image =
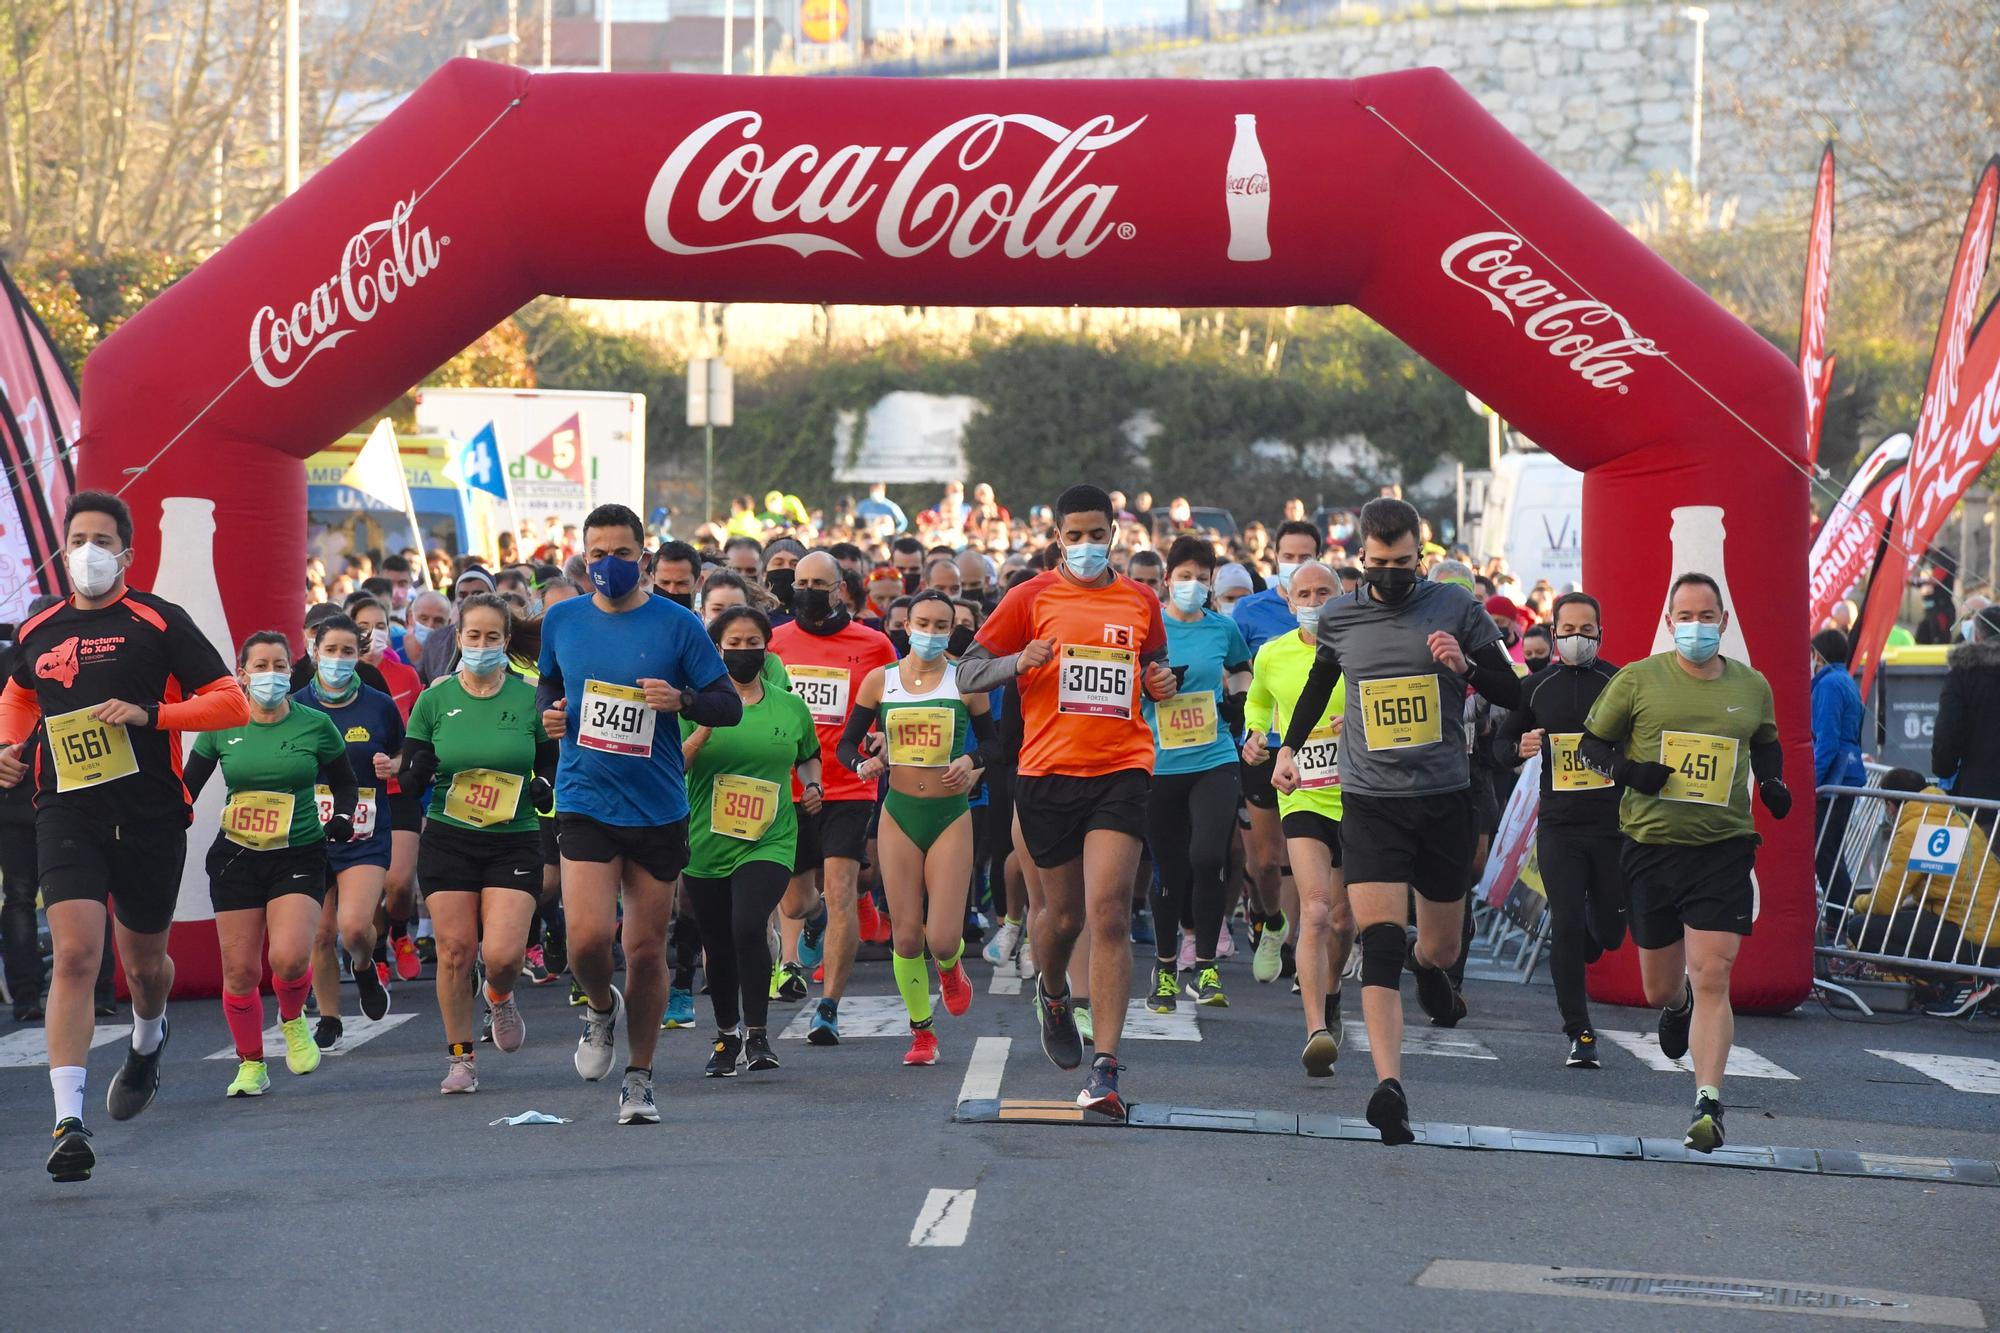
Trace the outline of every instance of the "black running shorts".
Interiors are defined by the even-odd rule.
[[[1331,854],[1331,865],[1336,868],[1343,867],[1342,836],[1342,824],[1314,810],[1297,810],[1283,816],[1281,825],[1284,836],[1288,839],[1315,840],[1327,847]]]
[[[44,906],[71,900],[109,901],[116,919],[128,929],[141,934],[163,933],[171,925],[179,892],[186,847],[186,827],[182,819],[107,826],[59,805],[35,812],[36,858]]]
[[[1127,834],[1144,842],[1150,774],[1140,769],[1124,769],[1107,775],[1086,777],[1062,775],[1020,776],[1016,778],[1015,803],[1025,849],[1039,868],[1056,868],[1081,857],[1087,833],[1099,829]]]
[[[565,860],[604,863],[623,857],[663,883],[679,878],[689,858],[686,818],[665,825],[628,827],[606,824],[583,814],[558,812],[557,817],[561,855]],[[525,834],[536,846],[536,865],[540,865],[538,835]]]
[[[1273,762],[1268,756],[1263,764],[1254,765],[1238,760],[1240,787],[1245,803],[1252,807],[1269,810],[1278,808],[1277,793],[1272,784]]]
[[[1381,797],[1346,791],[1343,795],[1341,834],[1347,884],[1405,883],[1430,902],[1452,902],[1463,898],[1470,888],[1472,859],[1477,837],[1477,805],[1470,788],[1450,793],[1418,797]]]
[[[249,850],[218,836],[207,853],[205,865],[209,879],[211,901],[215,912],[264,909],[277,899],[289,895],[302,895],[322,903],[328,883],[328,861],[324,843],[262,851]]]
[[[1686,928],[1751,935],[1755,893],[1751,878],[1758,843],[1755,838],[1737,838],[1706,846],[1653,845],[1624,840],[1619,857],[1630,885],[1629,931],[1638,948],[1666,948],[1682,940]]]
[[[418,882],[426,895],[444,892],[477,892],[486,888],[511,888],[539,896],[542,885],[543,859],[539,832],[495,832],[460,828],[435,819],[426,826],[419,845]]]

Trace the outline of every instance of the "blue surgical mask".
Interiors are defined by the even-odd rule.
[[[344,693],[356,673],[356,659],[323,656],[318,659],[319,681],[335,693]]]
[[[262,707],[270,708],[285,698],[290,692],[290,676],[288,672],[258,672],[249,675],[246,687],[248,695]]]
[[[1170,593],[1175,606],[1183,614],[1193,613],[1204,606],[1208,597],[1208,589],[1206,585],[1196,580],[1183,580],[1170,584]]]
[[[1323,608],[1318,606],[1296,608],[1295,613],[1299,629],[1310,635],[1316,635],[1319,622]]]
[[[1302,566],[1303,562],[1279,562],[1275,578],[1276,586],[1281,589],[1289,588],[1292,579],[1295,574]]]
[[[491,646],[490,647],[466,648],[461,650],[461,666],[477,676],[487,676],[500,670],[506,665],[508,653],[505,647]]]
[[[1713,658],[1719,650],[1721,635],[1721,625],[1696,622],[1679,622],[1673,626],[1676,650],[1682,658],[1696,665],[1704,664]]]
[[[432,631],[432,627],[420,624],[412,624],[405,631],[406,640],[413,641],[420,650],[425,645]]]
[[[610,600],[617,601],[628,595],[639,582],[640,567],[638,562],[608,555],[588,565],[588,572],[596,588]]]
[[[1108,565],[1109,545],[1092,543],[1066,544],[1064,548],[1065,558],[1073,574],[1081,580],[1088,581],[1098,578]]]
[[[914,631],[909,632],[910,651],[924,661],[932,661],[943,655],[947,651],[950,640],[950,634]]]

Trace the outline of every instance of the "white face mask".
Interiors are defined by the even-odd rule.
[[[1556,651],[1561,661],[1572,666],[1586,666],[1595,661],[1599,646],[1599,639],[1593,636],[1578,634],[1562,636],[1555,639]]]
[[[388,632],[384,629],[372,629],[369,636],[369,651],[371,655],[378,655],[388,648],[390,640]]]
[[[82,596],[93,598],[106,594],[117,582],[121,571],[120,553],[113,553],[93,543],[70,550],[67,556],[67,565],[72,584]]]

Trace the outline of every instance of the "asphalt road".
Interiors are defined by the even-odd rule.
[[[704,1080],[704,1032],[663,1033],[657,1070],[663,1125],[617,1127],[615,1083],[582,1084],[569,1064],[577,1027],[562,985],[523,993],[529,1044],[511,1058],[482,1047],[478,1095],[441,1098],[442,1038],[427,980],[397,988],[398,1024],[297,1079],[274,1057],[271,1095],[227,1102],[228,1037],[215,1002],[179,1003],[161,1098],[141,1119],[116,1125],[101,1110],[120,1035],[93,1051],[88,1095],[101,1165],[88,1184],[57,1187],[44,1174],[49,1092],[40,1066],[3,1063],[38,1038],[0,1022],[0,1328],[101,1328],[143,1313],[146,1328],[624,1325],[842,1329],[1090,1325],[1187,1327],[1792,1328],[1827,1316],[1769,1309],[1775,1294],[1716,1281],[1801,1285],[1808,1307],[1830,1286],[1878,1293],[1846,1314],[1979,1325],[2000,1315],[2000,1190],[1904,1179],[1846,1178],[1576,1157],[1159,1129],[953,1123],[960,1094],[1071,1098],[1081,1082],[1043,1059],[1024,997],[990,993],[991,969],[971,964],[978,997],[966,1018],[940,1017],[941,1064],[904,1069],[902,1036],[852,1037],[832,1051],[781,1038],[779,1072]],[[2000,1024],[1846,1024],[1813,1007],[1784,1018],[1742,1020],[1738,1041],[1789,1077],[1732,1078],[1725,1091],[1731,1142],[1984,1159],[2000,1158],[2000,1067],[1974,1092],[1870,1051],[2000,1060]],[[1692,1081],[1605,1041],[1603,1070],[1567,1071],[1549,988],[1474,981],[1458,1054],[1410,1054],[1404,1070],[1416,1120],[1679,1138]],[[1131,1102],[1359,1116],[1373,1078],[1351,1042],[1332,1081],[1307,1081],[1295,1058],[1304,1034],[1288,985],[1256,986],[1242,957],[1224,966],[1230,1008],[1180,1011],[1177,1040],[1127,1040],[1124,1087]],[[843,1015],[853,1032],[871,995],[894,1004],[887,966],[864,962]],[[1635,1282],[1591,1270],[1696,1278],[1629,1300]],[[489,1127],[493,1119],[532,1109],[573,1120],[561,1126]],[[1605,1009],[1602,1028],[1648,1031],[1648,1013]],[[1412,1036],[1429,1036],[1411,996]]]

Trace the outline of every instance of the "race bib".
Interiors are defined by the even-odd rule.
[[[953,710],[947,707],[898,707],[886,714],[888,759],[892,765],[933,768],[946,767],[953,761],[951,752],[955,738],[955,718]]]
[[[1360,684],[1364,731],[1368,751],[1375,752],[1425,746],[1441,741],[1437,678],[1433,673],[1365,681]]]
[[[793,692],[804,702],[816,725],[840,726],[845,722],[849,705],[849,672],[844,668],[807,665],[794,666],[788,663],[787,668],[791,678]]]
[[[1583,733],[1549,733],[1546,737],[1549,754],[1551,788],[1558,791],[1606,790],[1614,785],[1611,779],[1600,774],[1585,763],[1578,749]]]
[[[89,708],[47,718],[45,722],[57,774],[57,791],[66,792],[99,786],[136,773],[138,768],[126,726],[109,726],[91,717]]]
[[[638,687],[617,685],[586,679],[578,730],[578,745],[601,752],[645,758],[651,756],[657,713],[645,703],[644,691]]]
[[[1214,743],[1217,736],[1218,712],[1212,692],[1201,692],[1189,695],[1177,695],[1155,705],[1155,715],[1162,750],[1175,750],[1201,747]]]
[[[474,827],[483,828],[511,821],[517,812],[525,781],[520,775],[479,768],[455,772],[446,796],[445,813],[449,818]]]
[[[1133,717],[1133,697],[1137,663],[1136,654],[1130,650],[1065,643],[1061,648],[1058,702],[1058,713],[1128,718]]]
[[[710,821],[711,831],[719,835],[747,841],[757,841],[768,831],[778,812],[779,789],[776,783],[743,775],[719,774],[714,781],[711,800]]]
[[[1330,787],[1339,785],[1338,756],[1338,737],[1330,722],[1311,732],[1308,739],[1294,754],[1294,765],[1299,775],[1299,789],[1304,790]]]
[[[353,815],[354,841],[366,841],[373,836],[376,828],[377,794],[375,787],[362,787],[357,789],[357,800]],[[315,788],[316,803],[320,820],[324,827],[334,815],[334,797],[330,787],[318,784]]]
[[[253,851],[274,850],[288,845],[295,799],[291,793],[263,791],[242,791],[230,793],[222,814],[222,831],[228,841]]]
[[[1664,800],[1724,807],[1728,806],[1735,775],[1738,742],[1733,738],[1687,732],[1667,731],[1662,733],[1660,761],[1673,770],[1659,796]]]

